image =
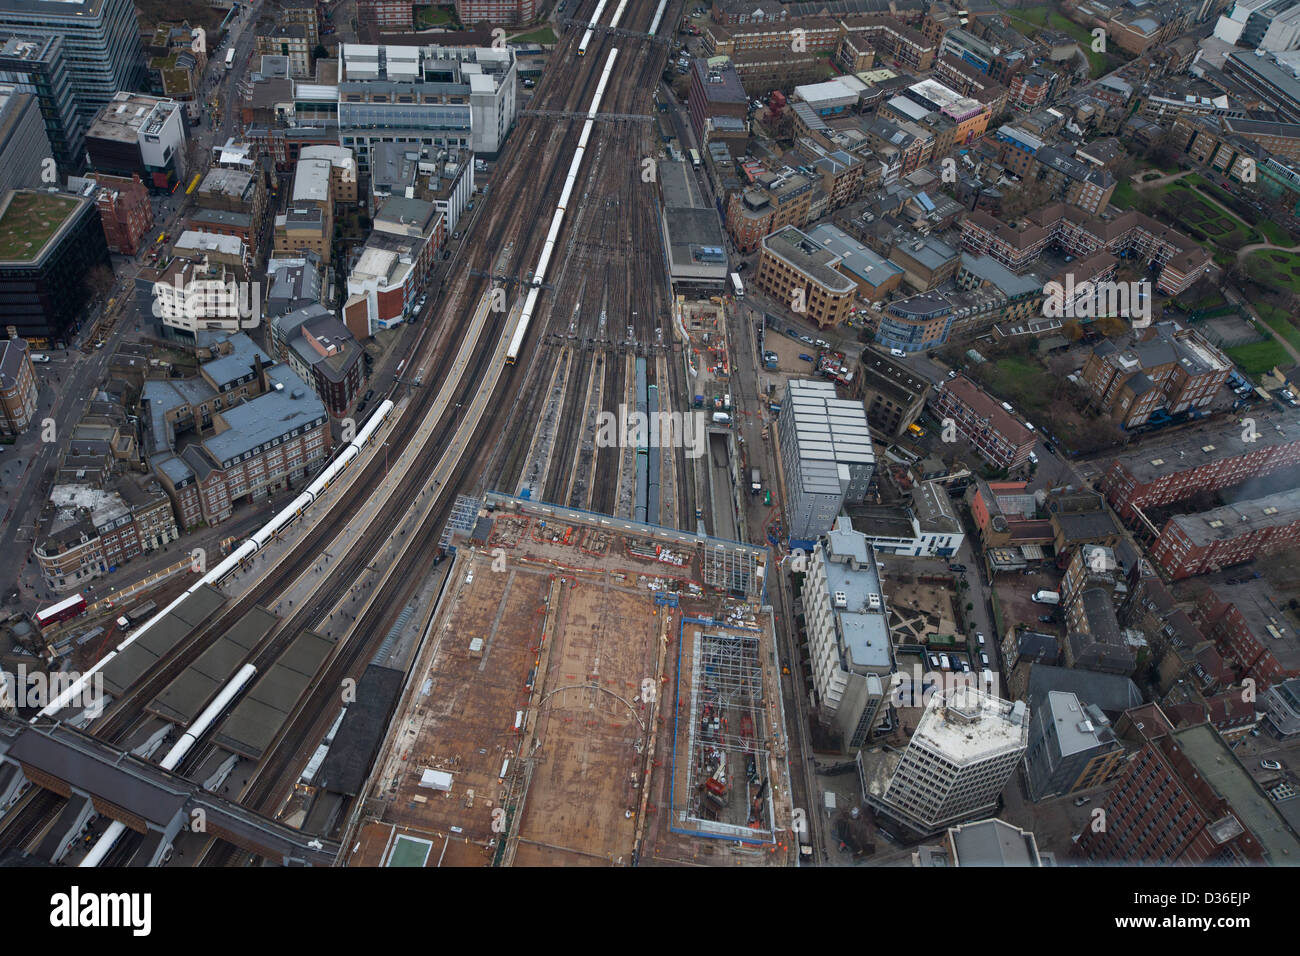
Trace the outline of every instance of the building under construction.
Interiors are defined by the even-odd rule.
[[[345,839],[347,865],[409,866],[726,864],[792,865],[797,849],[788,836],[792,813],[771,610],[762,605],[766,553],[757,547],[491,494],[472,528],[453,535],[454,563]]]

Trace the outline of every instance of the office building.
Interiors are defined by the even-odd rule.
[[[154,192],[169,192],[185,180],[186,167],[187,123],[182,105],[173,100],[128,92],[118,92],[92,119],[86,135],[86,147],[90,167],[95,171],[126,177],[138,174]]]
[[[944,843],[918,846],[912,853],[912,864],[916,867],[1039,867],[1056,865],[1054,854],[1039,851],[1036,839],[1032,833],[995,818],[949,828]]]
[[[15,190],[0,197],[0,316],[34,346],[45,348],[65,341],[79,326],[83,311],[92,294],[86,277],[101,267],[111,275],[111,260],[95,201],[84,197],[33,190]],[[43,224],[39,229],[32,227],[37,221]]]
[[[14,84],[0,83],[0,196],[12,189],[56,186],[60,183],[57,168],[48,162],[53,159],[52,147],[46,135],[35,95],[23,92]]]
[[[392,328],[411,318],[438,251],[446,243],[447,235],[444,218],[432,202],[395,197],[389,199],[375,217],[373,230],[347,278],[347,296],[341,317],[355,338],[362,342],[382,329]]]
[[[886,700],[894,663],[883,591],[873,551],[863,534],[853,530],[849,520],[842,516],[814,547],[803,593],[816,708],[820,720],[838,736],[846,753],[865,745],[887,714]]]
[[[1113,732],[1110,721],[1098,706],[1083,703],[1074,692],[1050,691],[1033,711],[1030,721],[1028,744],[1024,759],[1026,782],[1031,801],[1038,801],[1104,785],[1117,777],[1123,768],[1126,751]]]
[[[791,226],[765,237],[754,281],[764,293],[814,322],[821,328],[832,328],[844,322],[854,305],[857,283],[838,268],[844,260],[842,256],[814,241],[810,236]]]
[[[16,32],[0,28],[0,80],[14,84],[22,91],[35,95],[53,157],[63,175],[78,173],[84,168],[85,158],[84,133],[87,119],[78,112],[78,104],[64,53],[64,41],[60,35]]]
[[[889,356],[872,349],[863,349],[858,375],[854,383],[854,394],[865,404],[869,424],[887,437],[901,437],[921,413],[930,388],[929,382]]]
[[[87,123],[121,91],[146,89],[146,66],[135,7],[131,0],[3,0],[0,4],[0,30],[26,36],[56,37],[61,40],[63,61],[81,117]]]
[[[825,381],[790,380],[777,423],[788,532],[792,545],[810,549],[818,537],[831,529],[845,502],[862,502],[875,473],[875,458],[862,402],[837,398],[834,385]]]
[[[934,692],[903,754],[891,756],[890,763],[897,761],[882,793],[877,779],[864,779],[863,790],[879,821],[899,827],[909,834],[928,835],[955,824],[993,813],[999,796],[1028,747],[1029,711],[1025,703],[1004,701],[966,684]]]
[[[381,142],[396,142],[447,148],[465,148],[484,158],[496,158],[516,120],[517,67],[513,48],[410,47],[342,44],[337,115],[340,145],[353,149],[360,170],[369,171],[372,145]]]

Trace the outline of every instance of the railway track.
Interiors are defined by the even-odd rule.
[[[536,259],[541,237],[531,228],[554,206],[578,132],[576,123],[567,129],[526,116],[512,138],[512,153],[541,149],[540,162],[516,155],[487,200],[486,218],[460,276],[450,285],[433,321],[426,322],[418,336],[411,366],[424,381],[441,381],[453,361],[453,346],[465,306],[478,300],[491,281],[472,272],[491,273],[504,255],[516,274]],[[322,735],[338,704],[333,691],[345,676],[357,676],[396,616],[422,584],[420,575],[396,576],[358,618],[274,746],[257,767],[240,802],[263,812],[273,812],[297,776],[290,773],[305,747]],[[113,705],[91,732],[115,742],[138,725],[144,707],[221,634],[255,605],[269,605],[338,535],[351,516],[342,495],[321,501],[329,507],[262,580],[187,640]],[[331,569],[330,582],[292,612],[252,656],[260,671],[274,661],[301,630],[317,627],[349,589],[367,577],[366,570],[399,523],[459,424],[449,398],[431,438],[420,446],[416,461],[367,527],[363,542]],[[498,412],[484,418],[481,446],[512,444],[506,424],[509,410],[529,407],[519,395],[537,387],[546,331],[555,321],[554,297],[544,309],[526,347],[528,361],[502,370],[492,399]],[[576,40],[571,30],[555,54],[563,68],[550,72],[537,93],[544,106],[556,103],[570,113],[589,97],[608,49],[630,40],[602,35],[585,61],[571,56]],[[411,537],[417,565],[430,564],[457,490],[484,482],[484,460],[479,456],[462,454],[438,493],[430,516]],[[475,360],[452,394],[456,408],[468,404],[484,379],[496,349],[480,344],[497,342],[506,332],[507,313],[492,315],[486,323]],[[616,156],[631,170],[644,132],[635,122],[602,137],[588,176],[603,184],[612,175],[603,169]],[[610,270],[609,294],[621,316],[636,311],[633,334],[640,344],[653,330],[652,307],[630,308],[633,294],[625,271]],[[395,420],[385,440],[401,449],[413,439],[432,401],[428,389],[416,390]],[[631,248],[631,227],[622,215],[602,216],[601,241],[610,257]],[[387,465],[371,454],[346,497],[354,500],[379,485]],[[616,386],[625,363],[605,358],[601,392],[607,404],[623,391]],[[582,338],[621,331],[616,320],[601,330],[598,310],[583,309],[580,323]],[[15,826],[38,824],[49,810],[50,798],[40,796]],[[552,453],[567,462],[583,429],[569,427]],[[207,852],[206,861],[218,865],[233,861],[241,852],[224,844]],[[642,50],[636,51],[637,82],[644,83],[651,58]],[[635,97],[622,80],[615,99],[623,109]],[[592,211],[585,207],[570,230],[586,229]],[[634,12],[648,21],[656,4],[650,1]],[[593,360],[583,349],[576,365],[587,369]],[[602,487],[597,467],[593,505]],[[653,89],[661,62],[644,90]],[[410,386],[394,385],[394,397]],[[554,474],[566,477],[568,468],[556,468]]]

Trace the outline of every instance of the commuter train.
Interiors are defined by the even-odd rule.
[[[585,57],[589,46],[592,40],[594,31],[593,27],[589,26],[586,30],[579,45],[577,53],[577,57]],[[598,24],[601,16],[607,3],[607,0],[599,0],[591,21],[592,24]]]
[[[609,81],[619,51],[616,47],[611,52],[600,79],[585,121],[578,146],[572,159],[561,196],[552,219],[550,228],[522,310],[514,330],[505,360],[507,365],[515,365],[531,322],[542,283],[550,262],[567,209],[581,169],[583,159],[605,89]]]
[[[55,715],[72,701],[78,699],[84,688],[94,675],[120,653],[146,633],[165,616],[205,585],[218,585],[250,558],[301,517],[305,510],[318,500],[338,478],[359,456],[363,447],[372,443],[377,432],[390,417],[395,406],[391,400],[385,400],[375,410],[353,438],[299,496],[216,566],[202,574],[195,583],[126,638],[41,711],[32,721]]]

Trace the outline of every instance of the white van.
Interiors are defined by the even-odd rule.
[[[948,657],[946,654],[941,654],[939,659],[940,661],[940,666],[942,670],[946,671],[950,670],[950,665]]]
[[[49,363],[52,361],[49,355],[41,353],[34,353],[30,356],[33,363],[44,364]]]

